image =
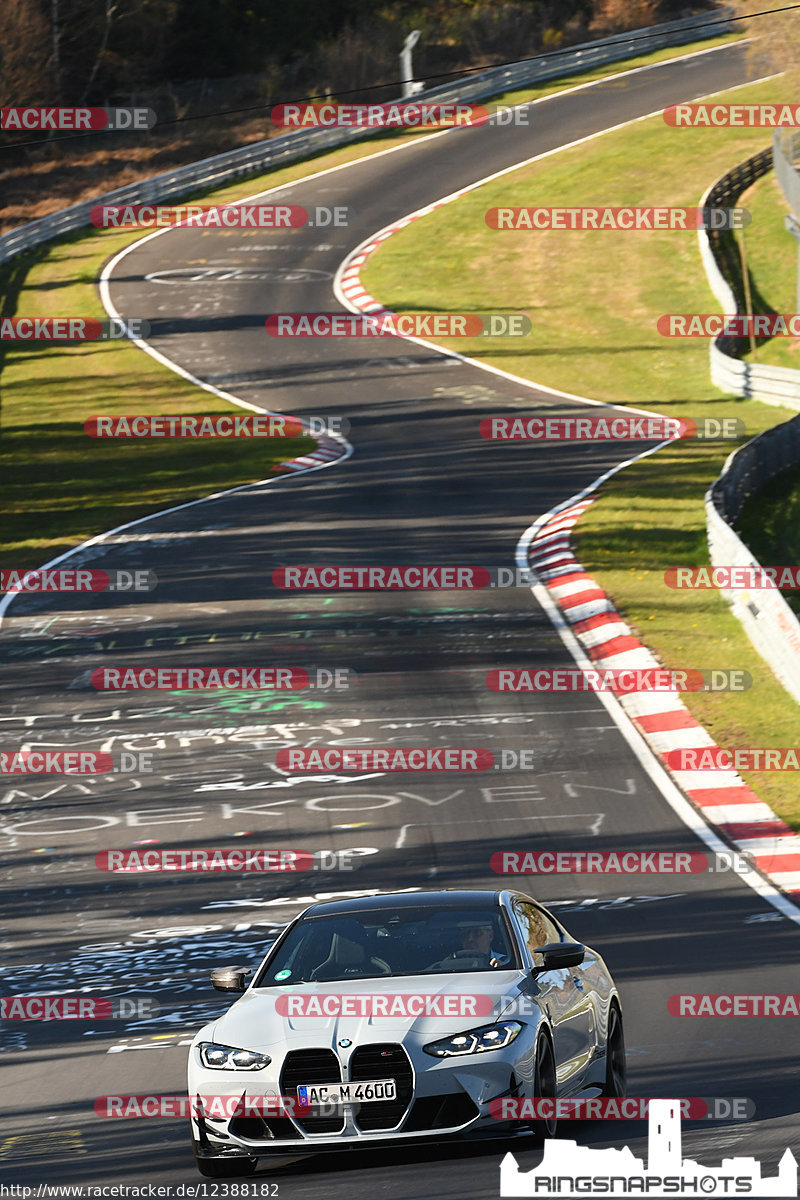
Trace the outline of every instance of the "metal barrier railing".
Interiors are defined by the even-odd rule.
[[[776,475],[800,461],[800,416],[769,429],[730,455],[720,476],[711,486],[705,496],[706,524],[711,566],[759,567],[758,561],[733,528],[747,499],[762,490]],[[792,697],[800,704],[800,622],[778,589],[721,590],[757,650]],[[735,339],[717,338],[710,347],[712,380],[721,390],[791,408],[800,408],[800,371],[744,361],[728,351],[739,349]],[[740,258],[732,232],[700,231],[701,252],[709,281],[726,314],[732,314],[744,308]],[[745,189],[773,166],[773,147],[751,157],[718,180],[701,200],[701,204],[732,208]]]
[[[800,462],[800,415],[761,434],[730,456],[721,474],[708,491],[705,498],[707,531],[710,561],[713,566],[759,567],[758,561],[731,526],[739,516],[747,499],[762,490],[776,475]],[[800,622],[777,587],[764,589],[722,591],[756,649],[794,699],[800,704]]]
[[[795,215],[800,219],[800,173],[795,165],[800,157],[800,131],[788,129],[776,129],[773,135],[773,152],[775,173],[784,195]]]

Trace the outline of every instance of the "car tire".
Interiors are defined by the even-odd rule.
[[[557,1085],[555,1063],[552,1044],[548,1035],[541,1032],[536,1045],[536,1060],[534,1082],[534,1098],[555,1097],[557,1093]],[[530,1129],[536,1145],[541,1145],[545,1140],[555,1138],[557,1130],[557,1118],[542,1119],[531,1122]]]
[[[602,1095],[611,1098],[623,1098],[626,1094],[626,1058],[623,1026],[621,1012],[617,1003],[612,1003],[609,1012],[606,1045],[606,1074]]]

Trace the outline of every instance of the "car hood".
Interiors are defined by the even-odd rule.
[[[345,1037],[356,1043],[385,1041],[387,1034],[394,1040],[409,1034],[428,1040],[493,1023],[516,998],[525,980],[524,974],[515,969],[501,972],[392,978],[391,986],[385,977],[344,982],[311,983],[249,990],[213,1025],[213,1039],[224,1044],[264,1051],[279,1044],[289,1048],[308,1045],[309,1036],[319,1045],[332,1045]],[[374,1012],[374,997],[386,999],[386,1013]],[[353,1012],[339,1012],[326,1016],[326,1011],[343,1008],[348,1000]],[[310,1012],[296,1013],[298,997]]]

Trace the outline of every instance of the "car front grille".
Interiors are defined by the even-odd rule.
[[[356,1123],[363,1132],[378,1130],[391,1129],[397,1126],[405,1114],[413,1095],[413,1072],[409,1058],[401,1045],[390,1043],[361,1046],[355,1050],[350,1061],[350,1080],[355,1081],[375,1081],[393,1078],[396,1082],[396,1099],[392,1100],[362,1103],[354,1118]]]
[[[339,1061],[331,1049],[302,1049],[288,1052],[280,1076],[281,1095],[296,1098],[298,1085],[307,1084],[338,1084],[342,1081]],[[332,1115],[297,1117],[297,1122],[303,1130],[309,1133],[340,1133],[344,1127],[344,1113],[336,1113]]]

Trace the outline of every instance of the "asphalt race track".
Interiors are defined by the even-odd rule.
[[[9,700],[0,711],[4,749],[33,744],[151,754],[153,770],[95,779],[23,781],[6,789],[0,802],[3,901],[10,918],[3,933],[4,995],[48,990],[155,999],[161,1011],[110,1022],[4,1023],[1,1170],[8,1183],[197,1184],[186,1120],[105,1120],[94,1113],[95,1098],[110,1094],[183,1094],[187,1044],[198,1027],[228,1005],[206,982],[212,965],[258,962],[275,931],[314,897],[376,889],[504,886],[488,864],[496,849],[703,849],[662,795],[596,695],[498,695],[486,689],[485,673],[498,666],[571,666],[573,661],[528,589],[370,593],[282,593],[271,581],[276,567],[303,563],[513,566],[516,543],[531,522],[634,451],[631,445],[505,445],[480,439],[479,418],[514,408],[583,414],[585,407],[400,339],[273,339],[263,332],[267,313],[340,311],[331,286],[339,262],[364,238],[417,208],[503,168],[643,114],[746,81],[741,50],[728,47],[536,104],[531,126],[462,129],[286,187],[272,198],[305,205],[353,205],[356,226],[331,230],[173,230],[147,240],[116,263],[108,287],[117,311],[152,322],[152,347],[208,384],[266,410],[348,418],[353,456],[331,466],[156,517],[80,556],[98,566],[155,570],[158,590],[126,599],[45,596],[14,601],[1,628],[0,649]],[[797,925],[731,874],[565,878],[519,883],[555,908],[573,934],[602,952],[623,994],[632,1096],[747,1097],[755,1103],[754,1121],[684,1124],[685,1153],[712,1166],[728,1155],[756,1156],[770,1175],[787,1145],[797,1150],[795,1033],[790,1019],[678,1019],[667,1014],[667,999],[678,992],[799,992]],[[497,1196],[503,1143],[321,1156],[270,1169],[281,1199],[342,1200],[354,1192],[406,1199]],[[475,775],[395,774],[290,778],[274,768],[276,748],[314,744],[534,748],[534,769]],[[296,693],[102,693],[87,678],[97,666],[264,666],[348,667],[358,679],[349,690]],[[95,853],[144,843],[179,848],[256,845],[318,851],[316,873],[279,876],[111,875],[95,868]],[[645,1124],[583,1124],[561,1135],[646,1153]],[[537,1153],[523,1140],[513,1146],[523,1170],[534,1165]],[[342,850],[354,850],[348,871],[331,868]]]

